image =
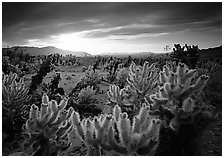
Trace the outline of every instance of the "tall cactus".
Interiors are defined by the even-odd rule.
[[[159,110],[167,110],[171,112],[174,116],[170,122],[169,121],[169,125],[173,130],[177,130],[181,123],[186,123],[191,122],[200,109],[196,110],[195,100],[193,100],[193,96],[192,95],[196,92],[200,92],[201,90],[205,85],[208,79],[208,76],[203,75],[198,78],[195,82],[193,82],[196,72],[195,70],[191,70],[184,64],[179,62],[176,72],[171,71],[170,68],[165,65],[163,68],[163,70],[160,74],[160,85],[161,85],[159,90],[160,91],[155,94],[151,95],[147,95],[145,98],[148,103],[151,104],[151,112],[155,112]]]
[[[8,75],[3,74],[2,83],[2,102],[3,122],[3,132],[5,132],[9,135],[9,139],[14,139],[14,137],[16,133],[18,134],[22,132],[22,125],[25,121],[26,118],[28,114],[27,110],[28,106],[24,104],[26,104],[31,98],[31,97],[28,93],[29,89],[25,87],[24,79],[21,79],[20,78],[18,82],[17,75],[16,73],[11,73]]]
[[[160,121],[156,119],[151,119],[151,117],[148,113],[150,107],[144,106],[140,109],[140,113],[131,121],[128,117],[127,113],[122,113],[121,109],[118,105],[114,107],[112,115],[101,115],[96,117],[92,120],[88,119],[80,120],[80,116],[77,112],[73,113],[73,124],[76,129],[76,132],[88,148],[88,152],[87,155],[104,155],[102,154],[111,155],[154,155],[159,142]],[[115,136],[118,136],[117,140]]]
[[[61,151],[67,149],[70,145],[70,141],[68,135],[68,134],[72,129],[71,122],[69,119],[74,110],[73,108],[69,108],[67,111],[65,108],[69,99],[65,98],[61,101],[59,105],[58,105],[56,101],[54,100],[49,101],[48,95],[44,94],[42,98],[42,103],[40,109],[35,105],[33,104],[31,107],[29,114],[29,118],[26,122],[25,127],[26,132],[30,137],[30,141],[32,145],[33,151],[32,155],[46,156],[49,155],[57,155],[59,151]]]
[[[158,73],[158,69],[154,67],[156,66],[153,64],[149,66],[149,63],[147,62],[144,63],[143,67],[139,66],[136,66],[134,62],[132,62],[132,63],[130,66],[130,73],[128,78],[127,79],[127,80],[129,84],[127,87],[127,89],[135,93],[139,96],[140,102],[143,100],[145,95],[151,93],[152,93],[153,89],[157,86]]]

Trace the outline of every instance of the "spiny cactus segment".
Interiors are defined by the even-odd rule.
[[[67,111],[65,108],[67,106],[68,100],[69,99],[65,98],[59,104],[54,100],[49,101],[49,97],[45,93],[42,98],[42,103],[40,108],[33,104],[30,109],[29,118],[26,122],[25,127],[27,133],[31,136],[31,140],[34,139],[33,144],[34,145],[38,146],[36,150],[32,149],[34,150],[32,154],[35,155],[57,155],[57,152],[61,150],[67,149],[70,145],[70,141],[68,135],[68,134],[73,128],[73,127],[70,120],[69,120],[74,110],[73,108],[69,108]]]

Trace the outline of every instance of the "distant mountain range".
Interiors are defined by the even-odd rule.
[[[87,56],[89,57],[94,56],[86,52],[76,51],[71,51],[65,50],[50,46],[48,47],[44,47],[40,48],[36,47],[30,47],[24,46],[26,47],[19,47],[23,49],[23,53],[27,53],[31,55],[46,55],[55,54],[57,53],[63,55],[67,55],[71,54],[76,56],[79,57],[85,57]],[[159,58],[169,57],[169,56],[171,52],[167,53],[162,53],[144,52],[134,52],[130,53],[126,52],[122,53],[113,53],[110,52],[106,53],[102,53],[98,55],[103,56],[112,56],[121,58],[129,56],[129,55],[133,57],[134,58],[142,58],[146,57]],[[199,51],[200,57],[206,60],[207,58],[208,60],[212,58],[215,59],[222,59],[222,46],[217,47],[205,49],[202,49]],[[6,50],[7,52],[7,48],[3,48],[3,54]],[[13,49],[16,47],[12,47],[8,49]]]
[[[67,55],[71,54],[76,56],[79,57],[90,56],[92,55],[85,52],[77,51],[71,51],[65,50],[50,46],[48,47],[43,47],[41,48],[37,47],[33,47],[23,46],[25,47],[20,47],[20,49],[22,49],[24,54],[28,53],[28,54],[37,56],[38,55],[45,55],[56,54]],[[8,50],[7,49],[7,48],[3,48],[3,52]],[[10,49],[14,49],[16,47],[10,47],[12,48],[8,48]]]

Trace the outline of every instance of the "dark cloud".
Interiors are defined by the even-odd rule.
[[[30,39],[37,39],[46,38],[53,35],[57,35],[64,33],[82,32],[83,37],[94,38],[101,38],[115,36],[114,40],[124,40],[127,36],[148,35],[156,34],[154,35],[173,33],[180,31],[190,30],[193,32],[208,29],[221,31],[222,19],[222,2],[197,2],[185,3],[143,2],[139,3],[135,2],[118,3],[112,2],[106,3],[96,2],[92,3],[88,2],[77,3],[68,3],[56,2],[52,3],[22,2],[2,2],[2,18],[3,42],[8,43],[19,43],[21,44]]]

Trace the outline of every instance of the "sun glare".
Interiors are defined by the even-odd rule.
[[[70,34],[63,34],[56,36],[51,36],[54,42],[56,47],[62,49],[74,51],[84,51],[93,54],[99,54],[99,53],[112,51],[118,47],[115,48],[114,46],[119,46],[120,44],[113,41],[111,41],[105,38],[87,38],[83,37],[83,35],[79,33],[72,33]]]
[[[82,51],[87,49],[87,43],[89,48],[89,45],[94,41],[92,40],[81,37],[80,38],[78,34],[72,33],[74,34],[63,34],[56,37],[55,36],[56,40],[56,47],[63,49],[69,50],[74,51],[72,50]]]

